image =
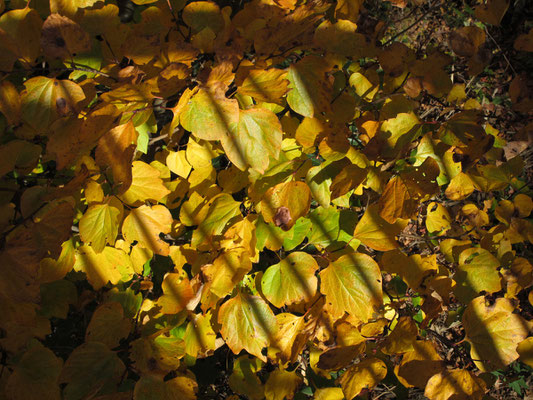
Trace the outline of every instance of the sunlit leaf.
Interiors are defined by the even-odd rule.
[[[443,370],[444,364],[434,345],[431,341],[423,341],[417,340],[412,343],[412,350],[404,354],[400,365],[395,368],[396,375],[402,384],[407,387],[412,386],[424,388],[429,379],[434,375],[439,373]]]
[[[487,250],[480,248],[469,248],[460,253],[459,260],[459,264],[454,279],[457,283],[454,291],[458,298],[465,303],[475,298],[482,291],[489,293],[498,292],[501,288],[500,277],[497,270],[500,264],[498,260]]]
[[[131,205],[139,205],[146,200],[157,202],[170,193],[170,192],[163,184],[163,182],[160,177],[160,172],[153,167],[141,161],[133,161],[132,178],[132,182],[127,191],[120,196],[123,201]]]
[[[376,358],[367,358],[349,368],[338,380],[341,385],[344,394],[346,398],[353,398],[359,394],[363,389],[367,388],[371,389],[379,383],[387,374],[387,368],[384,362]]]
[[[37,130],[43,129],[47,127],[54,121],[59,118],[75,114],[79,111],[79,103],[86,98],[81,86],[69,80],[58,80],[56,79],[39,76],[28,80],[24,83],[25,89],[21,94],[22,110],[22,117],[28,124]]]
[[[240,111],[238,126],[233,126],[228,136],[221,138],[223,147],[229,159],[241,170],[245,170],[248,166],[263,174],[268,167],[269,161],[269,157],[278,158],[281,147],[282,137],[281,125],[276,115],[271,111],[261,108],[253,108],[244,111]]]
[[[158,303],[161,307],[161,312],[165,314],[176,314],[185,308],[194,295],[190,282],[184,270],[179,273],[170,272],[165,275],[162,285],[163,295],[158,298]]]
[[[499,298],[491,305],[487,305],[484,297],[480,296],[471,301],[465,311],[462,320],[466,333],[466,337],[471,345],[471,355],[477,367],[483,371],[490,371],[505,367],[519,357],[515,347],[528,336],[528,326],[521,316],[513,313],[514,308],[512,303],[509,299]]]
[[[128,281],[132,276],[134,272],[129,256],[121,250],[108,246],[104,248],[102,252],[97,253],[88,245],[82,245],[76,251],[76,260],[73,268],[78,271],[83,271],[87,275],[87,279],[96,291],[110,282],[112,284],[116,284],[120,281]]]
[[[197,138],[207,140],[221,140],[231,137],[230,129],[239,121],[239,109],[237,100],[218,96],[208,90],[200,89],[187,104],[180,117],[180,121],[184,128],[193,133]]]
[[[118,218],[120,214],[120,210],[109,204],[100,204],[96,205],[90,206],[80,220],[79,225],[80,235],[83,241],[91,246],[96,253],[100,253],[104,249],[107,244],[113,245],[118,232]]]
[[[262,361],[256,358],[251,359],[245,355],[236,359],[233,366],[233,370],[228,380],[229,385],[232,390],[253,400],[259,400],[264,399],[264,386],[256,373],[264,366]]]
[[[241,292],[237,296],[224,303],[220,308],[218,320],[222,326],[220,331],[226,343],[236,355],[243,349],[260,359],[266,362],[266,358],[262,353],[262,349],[267,346],[272,341],[277,329],[276,319],[273,313],[266,303],[259,297],[250,295]]]
[[[285,230],[289,230],[295,223],[298,218],[306,215],[309,209],[311,200],[311,192],[308,186],[303,182],[290,181],[292,182],[281,183],[267,190],[261,202],[261,211],[265,222],[271,222]]]
[[[211,199],[207,205],[207,209],[205,218],[200,223],[194,233],[191,243],[194,247],[204,243],[212,238],[213,236],[222,234],[228,222],[235,217],[240,215],[240,203],[236,201],[228,194],[223,193]]]
[[[318,265],[312,256],[306,253],[300,252],[293,252],[277,264],[270,266],[265,272],[261,281],[261,287],[264,295],[272,304],[279,308],[286,305],[301,301],[309,301],[315,294],[317,287],[317,279],[315,275]]]
[[[329,110],[331,98],[331,89],[326,85],[324,74],[325,65],[322,59],[313,56],[309,56],[298,63],[290,65],[287,77],[290,83],[289,86],[290,90],[287,96],[287,102],[294,111],[303,116],[308,117],[312,117],[320,112]]]
[[[292,399],[298,387],[304,380],[294,371],[290,372],[286,370],[277,369],[270,373],[270,374],[265,385],[265,396],[267,400],[277,400]]]
[[[391,224],[384,220],[379,214],[379,210],[377,206],[372,205],[367,208],[363,216],[356,225],[353,236],[358,239],[364,244],[376,250],[385,251],[394,249],[398,247],[395,237],[400,233],[402,229],[398,223],[394,224]]]
[[[122,227],[122,232],[126,241],[132,243],[136,241],[142,246],[147,248],[157,254],[165,256],[169,254],[169,244],[160,238],[160,234],[168,234],[171,230],[171,225],[173,220],[169,210],[164,206],[160,205],[156,205],[152,207],[146,206],[141,206],[132,210],[128,216],[124,220]]]
[[[328,302],[337,316],[342,316],[345,312],[366,322],[371,318],[374,312],[374,308],[381,306],[382,302],[382,296],[381,273],[378,265],[369,255],[358,253],[352,253],[342,256],[333,262],[325,269],[320,272],[321,286],[320,290],[326,297],[326,302]]]
[[[450,399],[465,400],[475,399],[480,400],[483,396],[486,390],[486,386],[485,382],[470,371],[466,370],[460,370],[457,369],[439,373],[433,376],[427,383],[424,394],[431,400],[446,400]]]
[[[210,313],[205,315],[200,314],[192,316],[192,320],[188,324],[184,335],[185,347],[185,352],[189,355],[195,358],[197,357],[199,353],[206,354],[210,351],[215,350],[215,343],[216,335],[211,326],[211,317]]]

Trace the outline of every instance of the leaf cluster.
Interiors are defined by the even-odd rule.
[[[0,346],[3,353],[0,386],[7,399],[176,399],[216,398],[231,393],[258,400],[287,398],[350,399],[392,386],[399,397],[418,387],[431,400],[455,398],[482,399],[500,370],[517,361],[533,367],[531,244],[533,240],[532,192],[524,178],[528,125],[509,141],[484,119],[482,104],[467,96],[468,82],[453,81],[449,66],[460,57],[470,77],[480,74],[486,66],[486,33],[478,23],[499,25],[509,3],[495,0],[476,8],[471,24],[452,30],[449,52],[416,48],[388,31],[359,0],[320,1],[254,0],[247,3],[173,0],[89,0],[26,2],[0,0]],[[508,89],[513,111],[527,114],[533,103],[526,76],[517,74]],[[225,383],[209,394],[213,367],[224,365],[231,353],[232,366]],[[435,118],[421,111],[428,97],[448,108]],[[532,31],[516,36],[516,51],[532,52]],[[385,11],[406,6],[406,1],[382,2]]]

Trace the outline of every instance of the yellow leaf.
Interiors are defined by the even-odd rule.
[[[353,253],[342,256],[332,263],[325,269],[320,272],[321,286],[320,290],[326,297],[326,302],[330,304],[332,310],[337,317],[341,317],[345,312],[365,322],[369,320],[375,312],[374,308],[380,307],[382,303],[382,294],[381,273],[378,265],[369,255],[358,253]]]
[[[227,135],[221,138],[223,147],[230,161],[243,171],[250,167],[263,174],[268,167],[270,157],[277,159],[281,148],[283,135],[278,117],[271,111],[263,108],[252,108],[247,110],[241,110],[239,116],[239,121],[237,127],[231,126]]]
[[[439,167],[436,161],[432,157],[427,157],[423,164],[399,175],[391,179],[387,184],[378,202],[378,206],[380,209],[380,216],[389,223],[395,223],[398,218],[407,219],[414,217],[419,203],[427,199],[438,192],[438,186],[435,180],[439,174]]]
[[[459,299],[465,303],[477,297],[480,292],[484,291],[488,293],[493,293],[501,290],[501,286],[500,277],[497,270],[500,265],[498,259],[485,249],[472,247],[461,252],[459,258],[459,263],[456,273],[453,278],[457,283],[453,291]]]
[[[71,118],[68,119],[62,118],[54,122],[50,128],[51,134],[46,149],[49,158],[56,160],[58,169],[62,169],[74,163],[80,156],[94,147],[99,139],[109,130],[114,126],[119,111],[115,106],[107,104],[102,104],[93,108],[82,118],[75,119]],[[72,131],[76,131],[77,135],[72,135]]]
[[[234,200],[230,194],[223,193],[216,196],[209,201],[207,205],[208,208],[205,219],[201,221],[198,227],[193,233],[191,241],[191,245],[195,247],[202,245],[208,245],[211,241],[213,236],[222,234],[226,228],[226,225],[234,218],[241,215],[240,208],[240,203]]]
[[[275,316],[272,311],[264,301],[259,297],[250,295],[240,292],[237,296],[225,302],[220,308],[218,322],[222,325],[220,332],[223,338],[233,353],[238,354],[243,348],[249,353],[266,362],[266,358],[262,353],[262,348],[267,347],[276,333],[277,327]]]
[[[472,194],[475,188],[472,180],[469,176],[462,172],[459,172],[450,182],[445,192],[447,198],[454,201],[462,200],[466,198]]]
[[[421,286],[429,276],[435,274],[438,270],[437,257],[436,255],[428,256],[421,256],[417,254],[407,257],[404,253],[399,250],[392,250],[385,253],[381,259],[380,264],[384,270],[390,273],[398,274],[404,282],[408,284],[410,288],[418,292],[426,292]]]
[[[0,82],[0,112],[2,112],[5,117],[10,125],[19,125],[22,114],[21,116],[21,98],[14,84],[8,80],[4,80]]]
[[[57,260],[49,258],[44,258],[40,263],[41,272],[40,281],[42,283],[46,283],[55,281],[64,278],[65,275],[72,270],[75,262],[75,250],[74,243],[72,240],[68,240],[63,243],[61,252]]]
[[[267,190],[260,203],[261,212],[266,223],[270,222],[286,231],[292,228],[298,218],[305,216],[309,210],[311,199],[311,192],[306,183],[297,181],[290,181],[292,182],[281,183]]]
[[[186,152],[183,150],[176,152],[170,151],[166,159],[166,164],[171,171],[181,177],[186,179],[188,176],[192,168],[186,158]]]
[[[132,177],[133,177],[131,185],[126,192],[118,197],[128,204],[135,206],[140,205],[146,201],[158,202],[171,192],[164,186],[158,170],[151,166],[141,161],[133,161]]]
[[[517,349],[517,351],[520,356],[520,360],[524,363],[533,368],[533,337],[529,337],[518,344]]]
[[[0,19],[0,32],[4,33],[6,37],[2,37],[2,42],[1,46],[4,54],[9,55],[9,53],[15,54],[15,59],[19,59],[30,65],[34,65],[36,59],[39,55],[40,49],[40,45],[39,41],[41,33],[41,27],[43,23],[37,11],[29,7],[16,9],[3,13]],[[13,66],[8,64],[6,69],[11,70]],[[7,57],[11,60],[13,58]]]
[[[451,399],[458,400],[481,400],[487,389],[485,382],[470,371],[466,370],[459,370],[457,369],[439,373],[430,378],[426,386],[424,394],[431,400],[447,400]]]
[[[346,398],[351,399],[360,394],[363,389],[367,388],[371,389],[379,383],[387,374],[387,367],[384,362],[376,358],[370,358],[365,359],[359,363],[354,365],[347,370],[337,381],[341,384],[343,392]]]
[[[204,289],[205,293],[210,292],[220,298],[230,294],[233,289],[243,278],[246,273],[250,272],[252,266],[249,253],[241,248],[234,248],[220,254],[213,262],[213,264],[209,264],[202,267],[202,272],[208,282]]]
[[[88,245],[82,245],[76,251],[76,260],[74,266],[75,271],[82,271],[86,273],[87,279],[94,289],[98,290],[109,282],[114,285],[121,281],[127,281],[131,279],[134,273],[130,258],[126,253],[118,249],[110,247],[105,247],[101,253],[97,253]]]
[[[197,138],[205,140],[221,140],[230,136],[230,130],[233,125],[238,123],[239,117],[239,108],[237,100],[227,98],[222,96],[218,96],[212,92],[205,89],[200,89],[186,105],[180,117],[180,121],[184,128],[194,134]]]
[[[127,123],[117,126],[106,133],[99,139],[95,154],[95,160],[98,165],[105,168],[110,167],[112,174],[114,187],[118,187],[116,194],[123,194],[129,187],[132,181],[132,161],[137,141],[137,133],[131,121]]]
[[[327,67],[323,59],[313,56],[307,56],[301,61],[290,66],[287,78],[290,82],[289,87],[291,89],[287,95],[287,101],[292,110],[305,117],[311,117],[330,110],[330,102],[332,99],[332,88],[325,79],[325,71]]]
[[[317,389],[314,393],[314,399],[317,400],[342,400],[345,398],[343,392],[341,388],[333,387],[331,388],[323,388]]]
[[[145,376],[160,377],[161,379],[169,372],[177,369],[181,365],[181,360],[185,355],[184,349],[185,345],[182,339],[160,335],[153,339],[142,337],[131,342],[130,358],[134,364],[136,370],[140,371]]]
[[[257,374],[263,365],[262,361],[256,358],[251,359],[245,355],[236,359],[234,363],[233,370],[228,380],[232,390],[253,400],[260,400],[264,399],[264,386],[258,377]]]
[[[162,377],[158,376],[144,375],[136,382],[133,394],[133,400],[147,400],[156,398],[162,400],[182,399],[185,400],[196,400],[196,394],[198,387],[194,377],[190,371],[187,375],[178,375],[177,377],[164,381]]]
[[[186,354],[194,358],[201,356],[207,356],[209,352],[215,351],[215,343],[216,335],[211,326],[211,314],[210,312],[205,315],[199,314],[190,316],[191,320],[188,324],[184,334],[185,350]]]
[[[444,363],[431,341],[425,341],[417,340],[412,343],[413,349],[403,355],[401,363],[395,367],[395,373],[402,384],[407,387],[416,387],[423,388],[431,377],[444,369]]]
[[[400,317],[396,325],[391,333],[386,338],[383,345],[382,350],[384,353],[389,355],[405,353],[413,350],[413,346],[416,340],[418,333],[418,328],[414,320],[410,317]]]
[[[462,320],[466,333],[466,337],[471,346],[471,356],[478,368],[483,371],[491,371],[503,368],[518,359],[519,355],[516,350],[517,344],[524,340],[528,335],[528,326],[521,316],[513,313],[514,306],[510,299],[497,298],[493,305],[487,305],[484,297],[480,296],[471,301],[464,312]]]
[[[307,253],[299,252],[293,252],[277,264],[270,266],[265,272],[261,280],[261,289],[267,300],[278,308],[301,301],[308,301],[312,299],[316,292],[317,286],[317,279],[315,275],[318,265],[313,257]]]
[[[283,104],[283,97],[288,91],[288,80],[285,79],[287,72],[280,69],[272,68],[266,70],[260,69],[256,69],[250,70],[244,79],[241,85],[238,85],[238,93],[252,97],[258,102],[262,102]]]
[[[79,229],[81,238],[86,244],[90,244],[93,249],[96,253],[100,253],[104,249],[107,244],[113,245],[118,232],[120,210],[109,204],[98,204],[89,207],[79,222]]]
[[[363,216],[356,225],[353,237],[358,239],[364,244],[375,250],[384,251],[392,250],[398,247],[395,237],[401,232],[402,228],[398,222],[391,224],[384,220],[379,214],[379,208],[375,205],[370,205],[365,212]]]
[[[153,252],[149,249],[141,247],[138,243],[132,247],[130,256],[135,273],[139,275],[143,275],[143,268],[146,262],[153,257]]]
[[[361,184],[365,181],[368,172],[367,170],[356,165],[350,164],[344,168],[334,177],[330,188],[331,192],[331,198],[335,199],[347,193],[351,190],[355,189]]]
[[[276,319],[278,327],[277,331],[271,342],[268,355],[273,358],[276,357],[283,363],[294,362],[301,352],[307,342],[308,334],[305,328],[306,324],[304,318],[290,313],[281,313],[276,315]]]
[[[93,341],[105,343],[110,349],[112,349],[119,345],[120,340],[127,337],[131,328],[131,323],[129,319],[124,317],[124,311],[122,305],[116,302],[107,302],[98,307],[94,312],[87,328],[85,338],[86,342]]]
[[[519,218],[525,218],[529,217],[530,214],[533,209],[533,201],[530,196],[520,193],[514,197],[513,202],[519,214]]]
[[[163,279],[162,288],[164,294],[158,299],[157,303],[161,308],[161,312],[164,314],[176,314],[182,310],[185,309],[189,301],[195,296],[189,280],[185,271],[182,271],[178,273],[167,273]]]
[[[80,102],[85,99],[85,94],[79,85],[69,80],[59,80],[42,76],[38,76],[30,79],[24,82],[25,90],[21,93],[22,111],[23,120],[36,130],[41,131],[51,125],[51,123],[59,118],[78,113]]]
[[[444,234],[451,226],[452,220],[448,212],[447,208],[440,204],[435,202],[431,202],[427,207],[427,215],[425,223],[427,228],[430,233],[437,232]]]
[[[206,28],[210,28],[214,32],[220,31],[224,25],[224,21],[219,7],[216,3],[209,1],[196,1],[188,4],[183,10],[183,20],[192,30],[195,34]]]
[[[171,225],[173,220],[169,210],[165,206],[157,205],[151,207],[145,205],[133,209],[130,213],[124,220],[122,228],[122,232],[125,240],[132,244],[135,240],[142,246],[151,250],[155,253],[165,256],[169,255],[169,244],[164,241],[159,237],[160,233],[166,234],[171,231]]]
[[[295,370],[291,372],[281,369],[277,369],[271,372],[265,385],[265,396],[267,400],[282,400],[286,399],[289,400],[293,399],[296,390],[303,381],[302,377],[298,375]]]

